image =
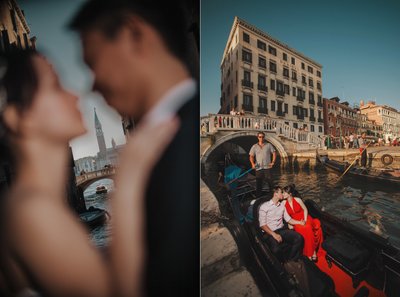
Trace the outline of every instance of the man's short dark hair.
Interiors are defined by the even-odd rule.
[[[108,38],[113,38],[119,30],[126,22],[128,16],[137,15],[154,28],[160,34],[170,52],[181,60],[185,57],[186,47],[186,34],[188,30],[186,17],[187,15],[183,1],[179,0],[158,1],[152,0],[88,0],[81,8],[69,24],[69,28],[75,31],[82,32],[98,29]]]
[[[257,133],[257,136],[261,134],[262,135],[265,137],[265,133],[260,131],[260,132]]]
[[[280,189],[282,192],[282,187],[278,186],[275,186],[273,189],[273,193],[277,193]]]

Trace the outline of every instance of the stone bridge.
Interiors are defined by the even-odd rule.
[[[82,190],[83,191],[93,183],[96,181],[107,178],[113,178],[115,174],[115,168],[105,168],[103,169],[86,173],[82,175],[80,175],[76,177],[76,186]]]
[[[238,153],[248,153],[252,145],[257,142],[256,138],[257,132],[262,131],[265,133],[267,141],[273,145],[279,154],[281,165],[284,165],[294,153],[323,147],[323,138],[316,133],[297,129],[289,126],[283,120],[277,119],[272,119],[266,116],[255,116],[251,115],[241,116],[236,116],[217,114],[211,114],[201,117],[200,125],[201,145],[200,155],[202,164],[206,163],[212,155],[218,151],[228,151]]]

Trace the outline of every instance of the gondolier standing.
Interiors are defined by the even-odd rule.
[[[359,140],[359,147],[361,155],[361,165],[362,167],[366,167],[367,161],[367,149],[366,134],[367,133],[363,132],[360,139]]]
[[[269,189],[271,192],[273,188],[272,176],[270,172],[275,163],[276,157],[276,152],[273,146],[265,141],[265,135],[262,131],[257,134],[258,142],[251,147],[249,154],[252,167],[256,169],[256,196],[260,197],[262,193],[262,188],[264,180],[268,181]],[[271,159],[271,154],[272,156],[272,162]]]

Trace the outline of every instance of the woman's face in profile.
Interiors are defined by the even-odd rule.
[[[30,134],[37,133],[36,135],[54,140],[63,142],[68,141],[75,137],[82,135],[86,132],[82,119],[82,115],[77,106],[78,100],[77,96],[66,90],[62,87],[56,74],[53,68],[45,58],[37,55],[32,57],[34,66],[38,79],[38,87],[33,99],[31,107],[24,114],[22,119],[26,118]]]

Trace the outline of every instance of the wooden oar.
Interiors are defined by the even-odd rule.
[[[359,153],[359,155],[358,154],[352,163],[351,163],[345,171],[338,179],[339,180],[345,175],[354,164],[359,156],[361,155],[362,155],[362,154],[372,142],[369,142],[365,148]]]
[[[230,185],[232,183],[236,181],[242,177],[247,174],[251,171],[257,168],[257,167],[255,168],[251,168],[238,176],[238,177],[232,180],[227,183],[226,184],[226,185]]]

